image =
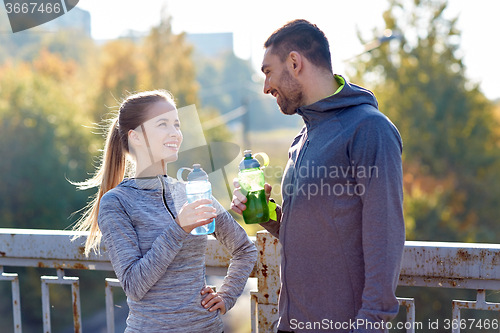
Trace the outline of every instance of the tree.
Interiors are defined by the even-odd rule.
[[[496,129],[498,122],[493,113],[492,103],[484,97],[479,88],[467,79],[462,59],[458,56],[460,33],[456,26],[457,18],[445,19],[447,1],[434,1],[426,0],[412,2],[395,0],[390,2],[390,8],[383,14],[387,29],[402,32],[402,42],[388,43],[373,51],[367,59],[356,63],[353,73],[358,81],[363,81],[372,87],[379,101],[380,108],[399,127],[404,143],[405,187],[407,191],[406,212],[407,227],[410,239],[432,240],[493,241],[497,238],[491,231],[497,223],[496,209],[499,203],[499,186],[492,186],[499,183],[498,164],[500,160],[498,145],[499,139]]]
[[[121,100],[126,96],[127,92],[133,92],[139,89],[140,76],[144,73],[146,69],[143,63],[141,63],[141,51],[139,46],[132,40],[125,38],[121,38],[109,42],[102,46],[99,58],[98,66],[99,68],[96,74],[97,89],[94,96],[94,108],[91,114],[94,122],[100,122],[104,115],[110,111],[110,108],[117,108]]]
[[[88,130],[81,125],[84,118],[85,106],[71,84],[76,74],[75,63],[71,61],[65,62],[59,56],[43,51],[33,64],[4,65],[0,69],[0,170],[0,226],[6,228],[67,229],[71,223],[70,215],[85,205],[89,192],[76,191],[67,179],[82,181],[91,169],[92,159],[96,149]],[[27,331],[36,331],[42,324],[42,317],[40,305],[40,273],[35,268],[15,268],[20,277],[21,289],[30,292],[22,294],[23,325]],[[69,298],[64,299],[53,294],[52,303],[55,307],[61,307]],[[8,295],[10,291],[9,284],[1,284],[1,295]],[[70,315],[60,319],[54,326],[69,324]],[[54,274],[52,270],[46,270],[42,273]],[[1,331],[10,329],[5,327]]]
[[[178,105],[182,107],[193,104],[197,104],[198,100],[197,95],[197,84],[195,80],[196,76],[194,65],[191,58],[192,54],[192,47],[186,42],[185,33],[176,35],[172,33],[171,18],[163,13],[159,25],[152,28],[148,36],[145,38],[143,48],[147,70],[147,74],[140,83],[147,89],[168,89],[174,96]]]
[[[382,45],[352,65],[354,80],[369,85],[377,96],[381,111],[388,115],[400,131],[404,145],[403,159],[405,198],[404,209],[408,240],[479,241],[494,242],[498,239],[497,210],[500,203],[500,161],[498,121],[494,114],[492,102],[486,99],[478,86],[471,83],[466,76],[466,70],[459,55],[460,31],[456,28],[457,18],[446,19],[447,0],[420,0],[413,1],[391,0],[389,8],[384,14],[385,28],[400,32],[403,37],[401,41]],[[474,299],[474,291],[463,291],[440,288],[433,290],[419,288],[399,287],[397,294],[416,298],[417,320],[425,324],[428,320],[451,318],[451,299]],[[467,314],[478,319],[487,316],[482,310]],[[374,37],[380,36],[381,32],[374,30]],[[405,321],[400,314],[395,321]],[[435,332],[445,332],[442,327]]]

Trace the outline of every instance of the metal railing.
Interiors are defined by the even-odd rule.
[[[69,238],[76,232],[51,230],[11,229],[0,229],[0,280],[11,280],[14,321],[14,332],[22,333],[19,281],[16,273],[3,273],[3,266],[43,267],[56,269],[57,276],[41,276],[43,323],[45,332],[51,331],[48,283],[67,284],[72,285],[72,305],[75,332],[81,332],[81,323],[79,281],[79,277],[68,277],[64,275],[64,269],[80,269],[112,271],[112,266],[105,252],[100,257],[92,253],[88,259],[84,256],[82,243],[85,239],[85,233],[80,233],[83,237],[72,243]],[[481,310],[500,310],[500,304],[486,302],[484,290],[500,290],[500,245],[490,244],[450,243],[438,242],[406,242],[404,256],[399,285],[408,286],[477,289],[477,300],[473,302],[456,300],[452,302],[453,312],[453,320],[460,324],[460,309],[465,308]],[[251,292],[251,332],[275,332],[278,315],[278,300],[280,288],[279,268],[280,260],[280,246],[278,240],[265,231],[259,231],[255,237],[251,237],[258,249],[259,259],[251,275],[258,279],[257,290]],[[230,263],[230,255],[216,239],[209,236],[206,254],[206,274],[224,276]],[[107,323],[107,332],[114,332],[114,323],[112,287],[121,287],[116,279],[107,278],[102,284],[105,291]],[[399,298],[400,304],[407,307],[407,332],[414,332],[415,325],[415,311],[414,298]],[[460,332],[460,325],[453,325],[452,332]]]

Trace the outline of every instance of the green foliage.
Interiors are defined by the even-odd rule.
[[[82,108],[73,100],[71,95],[64,94],[65,88],[50,78],[31,72],[27,66],[6,67],[1,70],[0,81],[1,92],[0,99],[0,143],[0,174],[2,186],[0,190],[0,222],[2,227],[62,229],[68,226],[68,216],[80,207],[89,193],[77,192],[67,179],[82,179],[89,170],[91,158],[89,147],[91,143],[85,130],[76,120]]]
[[[354,81],[363,82],[373,90],[378,98],[380,109],[393,121],[400,131],[404,145],[403,159],[405,196],[404,209],[408,240],[463,241],[497,242],[498,238],[497,220],[500,194],[500,156],[498,130],[498,110],[495,115],[493,103],[485,98],[480,89],[469,81],[459,51],[460,32],[456,27],[457,19],[446,19],[445,15],[448,2],[444,0],[399,1],[393,0],[384,15],[386,28],[402,33],[402,40],[383,44],[369,54],[365,54],[353,66]],[[400,287],[397,294],[403,297],[414,297],[416,301],[416,321],[423,322],[425,332],[428,321],[437,319],[441,322],[451,318],[451,299],[474,299],[474,291]],[[485,311],[473,311],[462,318],[485,318]],[[404,321],[403,310],[394,321]],[[442,326],[435,332],[445,332]],[[375,36],[381,36],[380,32],[375,31]]]
[[[197,85],[195,81],[196,75],[194,65],[191,59],[192,51],[192,47],[186,43],[185,34],[183,33],[176,35],[172,33],[171,21],[170,17],[163,16],[159,25],[151,29],[150,33],[144,41],[144,52],[149,75],[145,80],[144,84],[152,89],[162,88],[171,91],[175,98],[178,105],[183,106],[197,104]]]
[[[460,33],[456,26],[457,20],[444,18],[447,1],[420,1],[416,3],[405,1],[392,1],[389,9],[384,14],[387,29],[402,32],[402,40],[384,44],[364,59],[354,64],[354,75],[358,81],[363,81],[373,89],[379,101],[381,111],[388,115],[401,132],[404,144],[405,180],[412,179],[405,182],[406,196],[406,220],[410,238],[424,240],[496,241],[496,234],[487,231],[493,229],[497,222],[496,212],[499,202],[499,180],[498,165],[500,161],[497,130],[498,122],[493,113],[493,104],[465,77],[465,69],[458,52]]]

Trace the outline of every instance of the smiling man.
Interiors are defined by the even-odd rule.
[[[271,220],[261,225],[280,240],[282,247],[281,280],[278,332],[387,332],[387,322],[394,318],[399,308],[395,294],[404,247],[405,231],[402,206],[403,202],[402,175],[402,143],[398,130],[386,116],[379,111],[376,99],[371,91],[348,82],[343,76],[333,74],[328,41],[323,32],[315,25],[303,20],[296,20],[286,24],[271,35],[266,42],[262,70],[266,76],[263,93],[273,94],[282,113],[289,115],[298,114],[303,118],[305,125],[293,141],[289,150],[289,158],[282,181],[283,205],[277,207],[277,221]],[[231,209],[240,214],[245,208],[246,198],[241,193],[237,181]],[[271,193],[271,186],[266,185],[267,194]]]

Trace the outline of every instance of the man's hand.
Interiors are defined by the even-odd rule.
[[[212,312],[218,309],[220,309],[220,314],[225,314],[226,312],[226,308],[225,303],[222,297],[215,292],[214,291],[211,287],[206,286],[206,287],[202,289],[201,293],[202,295],[207,294],[201,303],[203,307],[207,309]]]
[[[233,192],[233,198],[231,204],[231,209],[235,212],[241,215],[246,208],[245,204],[247,200],[246,196],[241,192],[241,188],[237,177],[233,179],[233,184],[235,188]],[[266,200],[268,203],[272,189],[271,185],[267,183],[265,183],[265,186]]]

